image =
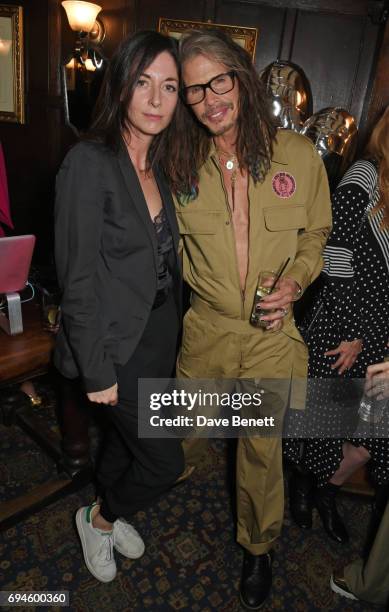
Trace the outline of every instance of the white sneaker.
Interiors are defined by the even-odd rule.
[[[113,553],[113,531],[106,532],[93,527],[92,522],[92,510],[97,507],[93,504],[91,506],[83,507],[78,510],[76,514],[76,524],[82,547],[84,557],[87,568],[96,579],[102,582],[111,582],[115,577],[117,572],[116,565]]]
[[[352,600],[359,600],[349,588],[347,584],[342,571],[338,572],[340,573],[335,574],[335,573],[331,575],[330,582],[331,589],[336,593],[342,596]]]
[[[113,534],[113,544],[116,550],[124,556],[131,559],[137,559],[143,555],[145,548],[144,542],[134,527],[122,519],[118,518],[114,523]]]

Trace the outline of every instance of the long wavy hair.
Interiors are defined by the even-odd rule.
[[[366,148],[366,156],[371,157],[378,163],[378,177],[379,199],[376,205],[373,209],[373,214],[383,210],[383,217],[380,225],[380,229],[385,230],[389,230],[389,105],[373,130],[370,139]]]
[[[269,102],[263,85],[248,53],[221,30],[212,30],[192,31],[183,35],[179,43],[179,55],[181,66],[194,57],[201,55],[225,65],[228,71],[233,70],[239,83],[239,107],[237,131],[236,152],[239,164],[243,168],[247,169],[255,182],[262,182],[270,168],[274,142],[276,135],[276,128],[272,119]],[[195,117],[188,108],[186,114],[179,117],[183,122],[180,134],[179,148],[175,148],[168,173],[173,191],[183,194],[190,193],[200,168],[207,159],[211,144],[210,133]]]
[[[91,127],[84,138],[101,142],[114,151],[118,151],[123,141],[123,133],[126,132],[131,138],[131,124],[128,117],[128,108],[134,94],[135,88],[140,77],[147,69],[160,53],[168,52],[174,60],[180,79],[180,67],[178,57],[178,46],[175,40],[154,31],[141,31],[123,40],[121,44],[109,63],[94,111]],[[165,171],[169,162],[169,155],[172,148],[172,142],[177,142],[180,130],[177,125],[177,116],[183,103],[179,100],[171,122],[167,128],[153,138],[147,154],[146,170],[150,170],[155,164],[159,164]]]

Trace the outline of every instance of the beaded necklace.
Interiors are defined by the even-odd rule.
[[[236,154],[226,152],[220,149],[216,149],[219,161],[227,170],[231,172],[231,176],[230,180],[231,182],[232,204],[232,211],[236,210],[235,209],[235,186],[239,165],[238,160]]]

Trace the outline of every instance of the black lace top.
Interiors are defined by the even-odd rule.
[[[157,287],[157,291],[164,290],[171,288],[173,283],[172,275],[169,265],[169,257],[173,249],[173,240],[170,227],[163,207],[160,211],[153,221],[157,239],[158,267],[157,273],[158,277]]]

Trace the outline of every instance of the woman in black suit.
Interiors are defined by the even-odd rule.
[[[154,32],[140,32],[123,42],[110,65],[101,92],[93,125],[88,136],[74,147],[66,157],[58,174],[55,218],[56,228],[56,259],[59,282],[63,291],[62,308],[62,326],[58,335],[54,363],[66,378],[80,377],[90,401],[104,405],[111,425],[104,448],[98,474],[102,495],[100,503],[78,509],[76,522],[87,567],[98,580],[108,582],[117,575],[113,547],[128,558],[137,558],[144,552],[144,544],[135,529],[124,520],[169,488],[183,471],[183,458],[180,440],[173,438],[138,438],[138,378],[168,378],[173,373],[180,320],[181,281],[177,255],[178,233],[172,200],[163,175],[171,162],[170,154],[177,142],[179,71],[175,41]]]

